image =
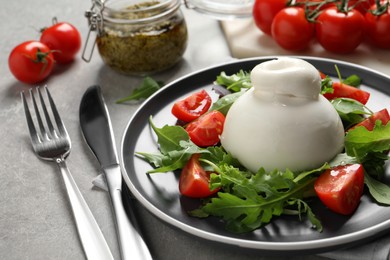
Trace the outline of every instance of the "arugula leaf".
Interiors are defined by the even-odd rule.
[[[334,92],[333,86],[333,82],[331,78],[328,76],[327,76],[321,80],[321,92],[320,92],[321,94],[332,93]]]
[[[379,152],[370,152],[365,156],[364,161],[362,161],[363,166],[366,172],[377,180],[380,181],[382,180],[385,174],[385,170],[386,162],[389,158],[388,154],[387,153]]]
[[[359,123],[365,119],[362,115],[371,115],[372,113],[368,108],[359,102],[353,99],[347,98],[337,98],[330,101],[334,108],[335,108],[339,115],[342,120],[345,129],[347,129],[356,124]]]
[[[342,81],[343,84],[346,84],[350,86],[358,87],[360,86],[362,81],[360,77],[354,74],[352,75],[351,75]]]
[[[116,101],[117,104],[127,102],[125,101],[137,100],[146,99],[158,90],[164,85],[164,83],[160,81],[156,81],[150,77],[145,77],[139,87],[133,90],[133,92],[128,96],[124,98],[120,99]]]
[[[242,92],[238,92],[226,95],[214,102],[210,109],[211,110],[217,110],[219,111],[226,116],[227,113],[231,106],[244,92],[240,91]]]
[[[310,175],[320,172],[314,170],[309,173],[304,173],[298,182],[294,181],[295,175],[290,171],[283,172],[276,170],[266,173],[262,168],[255,174],[241,170],[225,163],[221,163],[216,170],[219,174],[211,174],[210,179],[210,188],[222,187],[223,192],[218,192],[218,196],[213,198],[207,203],[199,209],[191,213],[193,216],[204,217],[211,215],[221,217],[226,221],[226,228],[231,231],[240,233],[254,230],[270,222],[273,217],[281,215],[292,206],[296,206],[298,214],[308,213],[309,220],[320,232],[322,229],[320,222],[314,215],[309,206],[302,201],[303,195],[307,190],[311,189],[316,178]]]
[[[148,173],[167,172],[172,171],[183,168],[193,153],[208,153],[209,151],[205,149],[200,148],[190,141],[188,134],[181,126],[170,126],[166,125],[161,128],[156,127],[152,121],[152,117],[150,117],[150,124],[155,133],[156,133],[160,150],[160,153],[155,153],[137,152],[136,155],[141,157],[146,160],[156,168],[147,172]]]
[[[185,141],[189,141],[190,139],[188,134],[183,127],[179,126],[174,126],[166,125],[161,128],[156,127],[153,122],[151,116],[149,119],[150,124],[152,128],[156,134],[158,139],[157,141],[160,147],[160,150],[162,154],[166,154],[171,151],[180,150],[183,148],[180,146],[180,142],[184,140]]]
[[[250,72],[246,72],[246,71],[241,70],[237,73],[232,75],[228,75],[224,72],[221,72],[219,76],[217,76],[215,83],[216,84],[224,86],[229,90],[233,92],[239,92],[243,89],[247,89],[252,87],[252,85],[250,77]]]
[[[376,152],[379,153],[390,150],[390,124],[383,126],[380,120],[378,120],[373,130],[371,132],[362,126],[357,127],[347,132],[345,139],[345,149],[347,154],[355,157],[360,161],[364,161],[365,157],[370,153]]]
[[[331,168],[341,165],[354,164],[359,163],[357,159],[354,157],[350,156],[345,153],[341,153],[337,155],[328,163]]]
[[[365,174],[364,181],[368,188],[370,193],[375,200],[379,203],[386,205],[390,205],[390,187],[387,185],[372,178],[369,174]]]

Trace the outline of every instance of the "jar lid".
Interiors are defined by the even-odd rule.
[[[189,9],[193,9],[196,11],[207,15],[220,20],[227,20],[239,18],[246,18],[252,16],[252,11],[254,0],[184,0],[185,6]]]

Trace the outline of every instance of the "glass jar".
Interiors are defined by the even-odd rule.
[[[93,5],[90,11],[85,12],[90,25],[90,31],[97,31],[96,45],[103,60],[107,65],[119,72],[132,75],[146,75],[155,73],[169,68],[176,64],[182,57],[187,46],[188,35],[187,34],[187,27],[182,13],[180,9],[180,0],[151,0],[147,1],[133,0],[109,0],[103,1],[97,0],[93,0]]]

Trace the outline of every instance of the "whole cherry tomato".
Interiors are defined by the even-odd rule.
[[[360,12],[355,9],[351,9],[346,12],[342,12],[337,9],[337,7],[331,7],[326,9],[318,16],[316,26],[316,38],[323,48],[329,51],[337,53],[350,53],[356,49],[364,39],[365,28],[366,22],[364,16]]]
[[[381,6],[378,8],[376,4],[372,5],[369,12],[365,14],[367,30],[366,29],[367,34],[367,38],[368,42],[377,47],[388,49],[390,49],[390,10],[388,2],[383,1]]]
[[[285,0],[256,0],[253,7],[253,12],[252,12],[255,24],[260,30],[266,34],[271,35],[271,28],[272,22],[276,14],[281,10],[286,7],[287,1]]]
[[[177,101],[173,106],[171,111],[174,116],[180,120],[186,122],[190,122],[196,119],[203,114],[207,112],[211,105],[212,101],[210,96],[205,90],[201,90],[201,91],[194,93],[182,100]]]
[[[362,164],[353,164],[347,165],[338,166],[329,170],[327,170],[319,176],[314,185],[315,190],[318,196],[325,206],[326,206],[333,211],[345,215],[352,214],[358,206],[364,189],[364,170]]]
[[[360,12],[364,15],[369,9],[371,5],[375,3],[375,0],[349,0],[348,2],[348,6],[351,7],[352,7]]]
[[[41,42],[46,44],[53,52],[54,58],[57,63],[67,63],[73,60],[80,49],[81,45],[81,37],[79,31],[72,25],[68,23],[64,22],[59,22],[61,23],[56,23],[50,27],[43,29],[40,39]]]
[[[8,59],[9,68],[12,74],[20,81],[30,84],[41,82],[49,76],[53,69],[54,64],[54,60],[52,52],[46,44],[36,41],[28,41],[24,42],[17,46],[12,50]]]
[[[287,7],[278,12],[273,21],[272,26],[272,36],[279,45],[285,49],[293,51],[298,51],[306,49],[314,38],[315,25],[306,18],[306,13],[304,8],[296,7]]]
[[[335,5],[335,3],[331,2],[327,2],[323,0],[309,0],[311,1],[303,0],[296,0],[296,6],[304,7],[306,6],[312,11],[317,9],[318,8],[319,10],[323,10],[327,8]]]
[[[200,154],[194,154],[190,159],[182,170],[179,180],[179,190],[182,195],[193,198],[203,198],[211,196],[219,190],[219,188],[211,191],[209,187],[210,177],[210,172],[206,172],[200,164],[199,160]]]

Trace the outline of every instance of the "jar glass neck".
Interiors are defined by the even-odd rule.
[[[124,23],[128,24],[134,23],[138,24],[143,23],[150,23],[166,17],[171,15],[177,11],[180,7],[180,0],[158,0],[160,1],[152,0],[147,1],[127,0],[106,0],[101,7],[101,12],[104,20],[109,22],[118,23]]]

